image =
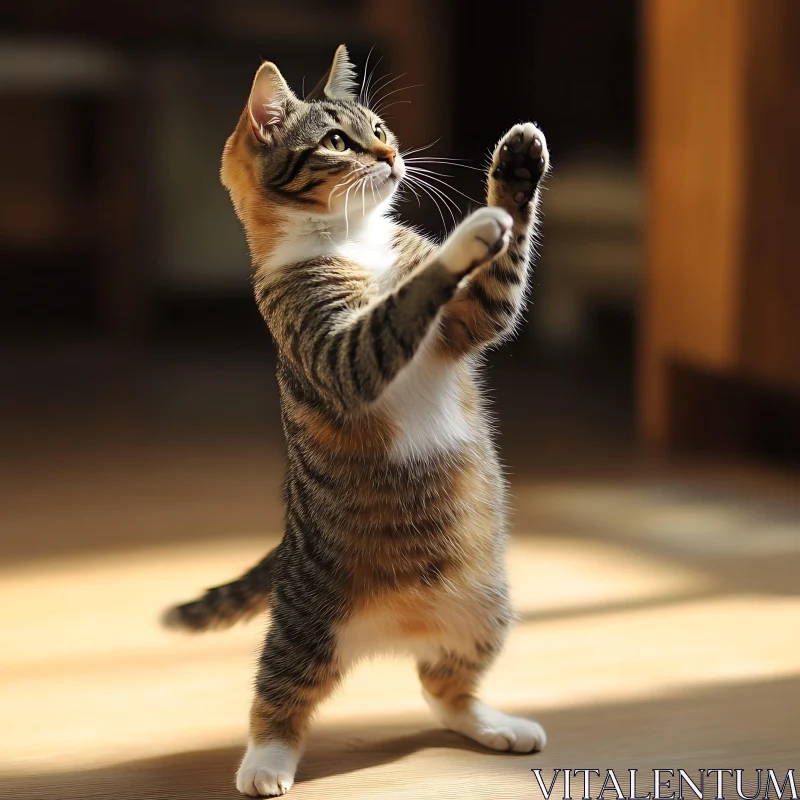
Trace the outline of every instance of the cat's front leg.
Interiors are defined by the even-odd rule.
[[[539,198],[538,188],[541,180],[549,168],[549,153],[544,135],[532,122],[514,125],[501,139],[495,149],[489,173],[487,199],[489,205],[503,208],[514,217],[514,234],[530,234],[535,220],[535,213]]]
[[[315,274],[312,285],[303,284],[305,279],[285,279],[261,292],[262,312],[267,320],[278,315],[292,321],[291,325],[272,327],[278,345],[296,375],[302,376],[306,391],[316,395],[318,405],[328,407],[340,418],[359,413],[377,401],[406,365],[414,358],[446,303],[451,300],[464,278],[501,254],[509,244],[513,220],[504,209],[484,207],[464,220],[438,249],[430,247],[423,262],[416,265],[387,292],[361,308],[348,308],[347,295],[351,290],[332,284],[330,293],[320,299],[319,276]]]
[[[473,273],[469,281],[448,304],[442,327],[442,347],[456,357],[481,349],[502,339],[513,331],[524,305],[532,237],[535,231],[536,213],[540,198],[539,184],[549,168],[549,155],[544,135],[533,123],[514,125],[500,141],[495,150],[488,178],[488,202],[490,208],[501,208],[509,214],[513,222],[509,246],[484,266]]]
[[[510,244],[513,219],[501,209],[485,207],[477,210],[464,219],[440,247],[436,258],[451,272],[461,276],[469,274],[503,253]]]

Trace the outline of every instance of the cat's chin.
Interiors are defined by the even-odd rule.
[[[351,223],[365,215],[370,215],[387,210],[391,205],[396,192],[400,185],[401,179],[393,173],[375,179],[373,184],[350,194],[346,201],[340,200],[335,206],[331,216],[344,220],[346,215]]]
[[[373,208],[379,208],[391,200],[400,185],[401,179],[393,174],[384,179],[383,183],[375,185],[376,200],[373,204]]]

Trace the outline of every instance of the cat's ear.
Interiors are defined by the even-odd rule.
[[[272,62],[264,62],[256,74],[252,87],[248,103],[248,109],[251,123],[255,134],[262,142],[267,142],[271,132],[282,124],[290,108],[297,100],[278,69]]]
[[[332,64],[327,73],[308,96],[307,100],[320,100],[325,98],[337,100],[357,100],[357,78],[355,69],[350,59],[345,45],[340,45],[336,50]]]

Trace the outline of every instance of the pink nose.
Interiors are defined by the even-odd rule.
[[[378,156],[378,161],[386,161],[393,168],[396,156],[396,150],[388,148],[381,152]]]

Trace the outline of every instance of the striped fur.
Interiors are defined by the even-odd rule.
[[[499,651],[512,619],[505,578],[506,490],[481,389],[477,356],[512,333],[522,314],[541,177],[549,166],[543,134],[530,123],[515,126],[499,143],[488,179],[488,206],[470,215],[441,246],[386,217],[404,167],[392,134],[378,140],[378,117],[355,98],[346,53],[339,50],[329,73],[306,102],[294,97],[269,63],[258,74],[251,99],[224,151],[222,176],[247,236],[253,258],[256,301],[277,346],[282,420],[287,446],[285,533],[278,547],[242,578],[168,612],[168,623],[193,631],[226,626],[270,606],[271,622],[259,660],[250,723],[250,743],[236,783],[245,794],[282,794],[290,787],[311,715],[355,661],[375,651],[398,648],[414,655],[427,701],[443,723],[493,748],[529,751],[545,744],[540,726],[487,708],[475,698],[478,682]],[[330,200],[345,175],[372,175],[373,185],[359,196],[358,214],[348,218],[344,204]],[[353,148],[345,155],[318,146],[332,130],[344,131]]]

